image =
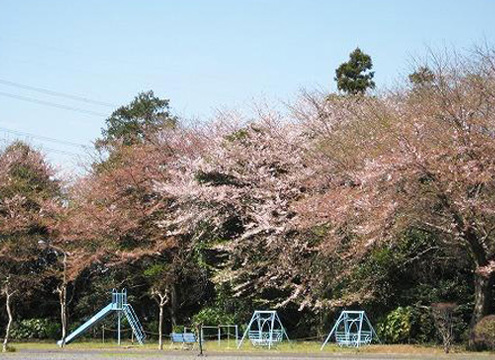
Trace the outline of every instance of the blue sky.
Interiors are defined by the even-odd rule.
[[[333,79],[335,68],[348,57],[349,52],[358,46],[373,57],[377,88],[390,85],[409,70],[411,57],[423,55],[427,46],[437,48],[448,46],[464,49],[481,42],[495,43],[495,0],[431,1],[356,0],[352,1],[312,0],[173,0],[92,0],[78,1],[56,0],[0,0],[0,140],[9,140],[18,137],[7,129],[88,145],[98,136],[111,107],[54,96],[13,85],[7,82],[76,95],[117,105],[126,104],[140,91],[152,89],[161,97],[169,98],[174,111],[183,116],[209,120],[217,107],[248,109],[253,100],[265,98],[271,101],[285,101],[295,97],[301,88],[319,88],[335,90]],[[82,150],[71,145],[20,135],[37,146],[44,148],[50,159],[63,168],[72,168],[75,160],[71,154]],[[21,100],[20,97],[40,102],[47,102],[91,112],[91,114]]]

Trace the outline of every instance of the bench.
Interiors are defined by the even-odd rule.
[[[260,332],[256,330],[252,330],[254,331],[249,331],[248,335],[251,342],[253,346],[266,346],[270,345],[270,332]],[[274,345],[282,341],[283,335],[283,331],[281,330],[273,330],[272,332],[271,345]]]
[[[197,341],[196,335],[193,333],[172,333],[170,334],[171,342],[171,347],[175,344],[181,343],[182,347],[182,348],[186,348],[193,349]]]

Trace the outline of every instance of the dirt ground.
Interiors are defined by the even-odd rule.
[[[0,354],[0,359],[12,360],[16,359],[29,360],[67,360],[132,359],[149,360],[178,359],[182,360],[191,359],[201,359],[198,356],[198,351],[163,351],[127,349],[105,350],[53,349],[21,349],[13,353]],[[482,354],[478,355],[474,354],[451,354],[447,356],[435,354],[348,354],[309,353],[305,354],[299,353],[295,354],[285,353],[246,353],[224,352],[221,353],[207,352],[203,356],[209,360],[278,360],[283,359],[292,360],[313,359],[353,360],[388,360],[392,359],[403,360],[411,359],[412,360],[420,359],[429,360],[444,359],[467,360],[476,360],[495,359],[495,355]]]

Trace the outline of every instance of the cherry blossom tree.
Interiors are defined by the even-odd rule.
[[[252,121],[245,123],[235,113],[220,113],[218,119],[206,129],[199,129],[200,136],[205,139],[203,150],[199,153],[189,153],[169,163],[170,179],[156,183],[156,189],[166,197],[173,198],[177,210],[160,223],[166,229],[170,229],[170,234],[182,235],[189,234],[207,244],[213,250],[227,255],[227,260],[218,266],[214,279],[217,283],[228,282],[234,284],[234,297],[254,298],[268,289],[277,289],[285,294],[272,302],[277,307],[300,298],[309,290],[302,282],[300,270],[296,264],[305,262],[312,250],[294,227],[292,220],[296,215],[290,205],[305,193],[304,180],[312,175],[312,170],[305,166],[303,146],[304,135],[297,125],[292,124],[279,113],[261,108]]]
[[[194,289],[202,290],[205,283],[201,269],[190,271],[193,267],[195,247],[191,237],[175,234],[163,226],[163,221],[176,215],[174,199],[164,195],[156,190],[156,183],[169,181],[170,176],[168,164],[176,159],[201,150],[203,140],[195,136],[193,132],[169,126],[160,133],[153,132],[146,135],[146,141],[132,145],[113,143],[112,147],[115,152],[111,162],[104,161],[96,165],[90,173],[79,181],[72,189],[69,221],[64,222],[65,226],[72,229],[72,240],[83,239],[86,247],[93,243],[93,248],[106,267],[128,264],[140,263],[145,267],[144,273],[150,282],[150,295],[157,300],[159,311],[159,333],[163,328],[163,313],[167,304],[172,325],[176,326],[178,309],[186,303],[197,301]],[[188,289],[178,289],[186,284]],[[151,262],[153,266],[145,268]]]
[[[49,231],[50,219],[53,215],[50,210],[57,201],[60,191],[59,184],[54,178],[54,171],[46,162],[41,153],[21,142],[15,142],[2,151],[0,155],[0,279],[1,286],[0,293],[5,299],[5,305],[8,318],[3,345],[3,352],[7,350],[11,325],[13,321],[12,303],[20,292],[27,294],[42,277],[35,265],[39,256],[37,245],[38,238]]]
[[[317,193],[299,204],[300,212],[308,215],[300,222],[303,227],[331,224],[322,249],[333,251],[345,242],[347,250],[341,255],[348,259],[361,258],[376,246],[394,240],[407,227],[415,227],[435,234],[444,246],[456,252],[457,256],[470,259],[475,275],[475,301],[472,318],[472,326],[492,309],[493,295],[495,248],[493,233],[495,222],[493,211],[495,204],[493,175],[495,171],[494,110],[495,69],[493,52],[484,52],[464,58],[459,56],[449,59],[433,56],[432,63],[433,79],[430,86],[401,91],[380,97],[364,99],[321,99],[317,96],[308,96],[296,109],[296,114],[306,126],[315,141],[314,165],[322,175],[313,183],[318,188],[328,181],[328,191]]]

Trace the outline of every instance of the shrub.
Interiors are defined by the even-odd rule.
[[[59,331],[59,325],[49,319],[38,319],[25,319],[19,322],[14,324],[12,328],[11,333],[12,338],[17,339],[36,339],[57,338]]]
[[[411,330],[411,307],[398,307],[387,315],[384,321],[379,324],[377,328],[378,334],[380,338],[387,343],[401,343],[409,341]]]
[[[221,309],[210,307],[208,308],[204,308],[198,313],[193,317],[193,323],[196,324],[212,325],[223,324],[234,324],[235,322],[234,315],[225,313],[226,312]]]
[[[158,320],[151,320],[143,324],[143,327],[149,331],[149,333],[147,333],[147,338],[149,341],[158,339],[158,334],[157,336],[158,330]],[[163,333],[165,337],[170,331],[164,323],[163,328]]]
[[[177,333],[183,333],[185,329],[185,326],[183,325],[175,325],[174,327],[173,325],[172,332]]]
[[[435,303],[431,305],[431,309],[434,321],[437,331],[441,337],[445,353],[449,353],[451,347],[454,340],[454,325],[456,321],[455,312],[458,304],[452,303],[447,303]]]
[[[437,338],[437,331],[434,323],[432,320],[431,311],[425,306],[412,306],[411,309],[411,327],[410,340],[411,342],[423,344],[428,343],[434,343]]]
[[[473,347],[477,350],[495,350],[495,315],[490,315],[481,319],[475,326],[472,333],[471,338],[471,343]]]

